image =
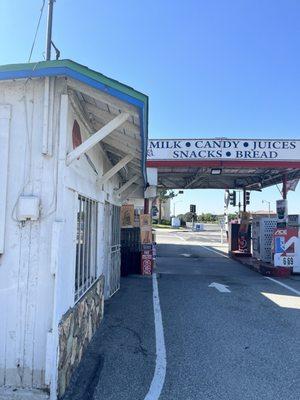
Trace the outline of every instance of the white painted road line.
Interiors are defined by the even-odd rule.
[[[183,241],[186,241],[186,239],[176,234],[174,236]]]
[[[221,256],[227,258],[231,258],[225,254],[223,254],[220,252],[210,248],[201,244],[199,245],[207,250],[217,254]]]
[[[270,277],[264,277],[267,279],[271,280],[271,281],[276,283],[277,284],[282,286],[294,293],[298,295],[300,295],[300,291],[297,290],[285,284]]]
[[[144,400],[158,400],[160,396],[164,384],[166,373],[166,367],[167,363],[166,358],[166,352],[162,319],[159,297],[157,277],[155,272],[153,275],[153,300],[154,316],[155,324],[156,346],[156,364],[155,369],[154,376],[151,383],[150,388]]]
[[[212,287],[218,290],[219,292],[224,293],[231,293],[231,292],[228,288],[228,286],[222,284],[216,283],[218,282],[214,282],[212,283],[207,287]]]
[[[174,235],[175,236],[177,235],[172,234],[157,235],[157,234],[155,235],[160,236],[162,236],[164,238],[170,238],[174,239]]]
[[[202,244],[197,241],[193,241],[193,243],[194,243],[206,249],[207,250],[212,252],[221,256],[229,259],[230,257],[227,255],[215,250],[208,247]],[[184,238],[179,236],[180,235],[174,235],[178,238],[184,241],[186,241],[188,240]],[[190,241],[191,244],[192,241]]]

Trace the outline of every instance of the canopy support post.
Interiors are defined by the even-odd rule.
[[[283,176],[283,182],[282,193],[282,197],[285,201],[287,198],[287,176],[285,173]]]

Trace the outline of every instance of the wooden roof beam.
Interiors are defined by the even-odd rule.
[[[104,92],[100,91],[89,86],[79,81],[72,78],[67,78],[67,85],[71,88],[82,93],[87,95],[95,99],[105,103],[112,107],[117,107],[124,112],[127,112],[137,118],[139,118],[139,114],[134,106],[132,106],[127,103],[121,101]]]
[[[81,105],[84,107],[86,113],[90,113],[95,115],[102,123],[106,123],[106,121],[112,118],[116,114],[113,114],[108,111],[103,110],[97,107],[97,106],[87,102],[83,102],[85,103]],[[140,139],[140,128],[136,125],[128,121],[126,121],[123,126],[124,129],[134,133],[134,134],[138,136],[136,137]]]

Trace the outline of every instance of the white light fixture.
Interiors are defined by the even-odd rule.
[[[214,168],[216,169],[211,169],[211,174],[214,175],[220,175],[222,173],[222,169],[218,168]]]

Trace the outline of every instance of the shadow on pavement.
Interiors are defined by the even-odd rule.
[[[133,276],[121,279],[121,289],[112,298],[105,302],[104,318],[92,340],[78,368],[72,376],[71,382],[62,400],[90,400],[94,399],[117,400],[143,399],[149,389],[153,376],[155,364],[155,339],[152,298],[152,280],[145,278]]]

